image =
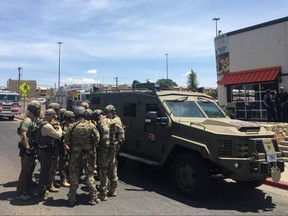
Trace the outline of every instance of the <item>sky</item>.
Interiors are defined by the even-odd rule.
[[[0,86],[6,87],[9,79],[18,80],[19,72],[18,68],[21,67],[20,74],[20,80],[36,80],[39,87],[58,87],[59,65],[60,61],[60,86],[75,84],[117,84],[131,84],[135,80],[142,82],[155,82],[159,79],[169,78],[181,86],[187,86],[187,73],[192,70],[196,73],[200,87],[216,87],[217,83],[214,46],[214,38],[216,34],[216,23],[212,18],[221,18],[217,22],[217,29],[225,33],[281,18],[287,17],[288,0],[282,0],[151,0],[0,0]],[[62,42],[61,46],[56,42]]]

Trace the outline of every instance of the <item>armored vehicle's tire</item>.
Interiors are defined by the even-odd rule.
[[[239,186],[246,188],[255,188],[261,186],[264,182],[266,180],[256,180],[252,181],[236,181]]]
[[[8,120],[12,121],[13,119],[14,121],[14,116],[10,116],[12,117],[8,117]]]
[[[173,183],[177,191],[183,195],[190,198],[195,199],[201,198],[206,195],[209,189],[210,184],[207,165],[203,159],[193,154],[186,153],[178,156],[174,161],[172,165],[172,171],[171,171]]]

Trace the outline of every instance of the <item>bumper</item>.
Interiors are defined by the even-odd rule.
[[[280,157],[277,162],[273,163],[269,163],[265,161],[253,161],[253,162],[249,160],[228,160],[226,159],[221,162],[223,166],[225,169],[223,174],[236,181],[240,181],[263,180],[271,177],[271,167],[275,166],[275,165],[279,168],[281,173],[284,172],[284,165],[285,167],[284,161],[280,160]]]

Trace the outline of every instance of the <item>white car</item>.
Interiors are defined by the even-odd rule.
[[[46,103],[46,99],[44,98],[37,98],[36,100],[41,104],[45,104]]]

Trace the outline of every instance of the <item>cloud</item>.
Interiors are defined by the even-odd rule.
[[[95,69],[91,69],[86,72],[89,74],[96,74],[97,72],[97,70]]]
[[[68,78],[64,80],[60,81],[63,83],[68,84],[90,84],[101,83],[99,82],[101,81],[90,78],[87,78],[77,79],[71,77],[69,78]]]

